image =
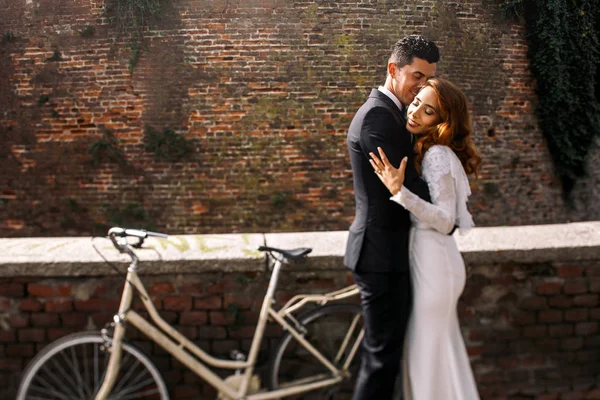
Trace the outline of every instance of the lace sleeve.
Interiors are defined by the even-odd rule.
[[[455,224],[459,226],[461,234],[466,233],[473,225],[473,220],[466,206],[467,199],[471,192],[466,174],[459,160],[450,149],[444,146],[433,146],[425,154],[422,165],[423,175],[428,184],[432,200],[432,204],[424,202],[404,187],[396,196],[391,199],[402,205],[421,221],[442,233],[449,233],[453,228]]]
[[[450,233],[454,227],[456,216],[456,196],[454,182],[451,174],[449,172],[441,176],[437,184],[436,198],[431,191],[432,199],[432,204],[423,200],[403,186],[400,192],[391,198],[400,204],[413,214],[420,220],[439,232],[446,234]]]

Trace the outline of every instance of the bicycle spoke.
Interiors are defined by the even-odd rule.
[[[130,396],[135,392],[140,389],[145,387],[149,384],[154,384],[154,380],[151,376],[150,378],[145,380],[134,386],[130,386],[118,393],[115,393],[115,398],[121,400],[125,395],[129,395]]]
[[[88,356],[88,346],[84,345],[83,345],[82,349],[82,353],[83,363],[84,374],[83,378],[84,384],[82,385],[85,392],[85,396],[86,398],[90,398],[92,394],[91,392],[91,388],[89,387],[90,379],[89,369]]]
[[[61,381],[56,374],[51,371],[47,368],[46,367],[43,371],[56,385],[59,389],[64,389],[65,391],[65,395],[69,396],[73,396],[75,394],[69,390],[70,388]],[[51,362],[60,369],[58,370],[63,374],[65,373],[64,372],[60,366],[55,359],[51,359]],[[42,379],[41,377],[40,375],[40,379]],[[53,388],[56,386],[52,386]],[[66,393],[67,391],[68,389],[68,393]]]
[[[99,346],[94,344],[93,349],[93,358],[94,380],[94,388],[93,393],[95,394],[98,392],[100,383],[99,382],[99,376],[98,365],[99,355],[98,357]]]
[[[39,376],[38,375],[37,380],[40,381],[45,386],[42,390],[46,393],[50,392],[52,394],[57,397],[61,399],[68,400],[70,400],[67,394],[62,393],[56,390],[54,386],[50,385],[43,377]]]
[[[68,381],[69,385],[64,385],[64,382],[59,382],[59,385],[64,386],[77,387],[77,385],[65,371],[61,366],[58,360],[55,357],[50,360],[55,367],[55,370],[59,370],[58,371],[66,381]],[[62,357],[66,357],[63,353],[59,353]],[[73,367],[72,366],[66,365],[71,367],[70,370],[73,371]],[[77,394],[72,392],[70,392],[75,395]],[[65,359],[66,360],[68,364],[69,361]]]
[[[78,384],[77,386],[81,400],[85,400],[85,396],[83,392],[83,384],[79,368],[79,364],[77,358],[75,345],[74,347],[71,347],[71,357],[74,367],[75,378],[76,378]]]
[[[126,373],[119,379],[119,383],[114,387],[113,391],[115,392],[119,392],[124,384],[125,384],[133,372],[135,367],[140,364],[138,360],[135,360],[135,363],[129,367]],[[126,352],[126,354],[121,364],[121,369],[123,369],[123,366],[127,365],[127,361],[129,360],[130,356]]]
[[[54,400],[53,398],[49,397],[41,397],[28,395],[27,400]]]
[[[124,396],[122,397],[120,396],[114,399],[122,400],[125,400],[143,398],[150,395],[154,394],[159,393],[158,387],[157,389],[147,390],[149,391],[142,392],[135,394]]]

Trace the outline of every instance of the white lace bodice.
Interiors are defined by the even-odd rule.
[[[467,199],[471,193],[468,179],[459,159],[448,146],[436,145],[427,150],[423,158],[422,165],[422,174],[429,187],[432,203],[426,202],[403,186],[400,192],[390,199],[406,208],[410,213],[414,226],[421,228],[431,228],[447,235],[457,224],[461,234],[465,234],[474,224],[466,205]]]

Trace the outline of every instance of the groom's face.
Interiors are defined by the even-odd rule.
[[[388,71],[391,77],[391,84],[388,88],[399,100],[404,106],[408,106],[412,102],[419,91],[426,81],[434,76],[436,71],[436,63],[430,63],[420,58],[413,57],[412,63],[399,68],[398,65],[392,62],[388,64]]]

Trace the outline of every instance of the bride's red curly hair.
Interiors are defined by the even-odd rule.
[[[481,161],[478,151],[472,139],[472,128],[471,119],[468,109],[466,95],[455,85],[444,78],[432,78],[426,82],[423,88],[428,86],[433,89],[438,101],[441,120],[438,124],[427,128],[418,137],[415,147],[415,164],[417,171],[421,174],[421,165],[425,152],[432,146],[438,144],[450,147],[458,157],[467,174],[477,174]]]

